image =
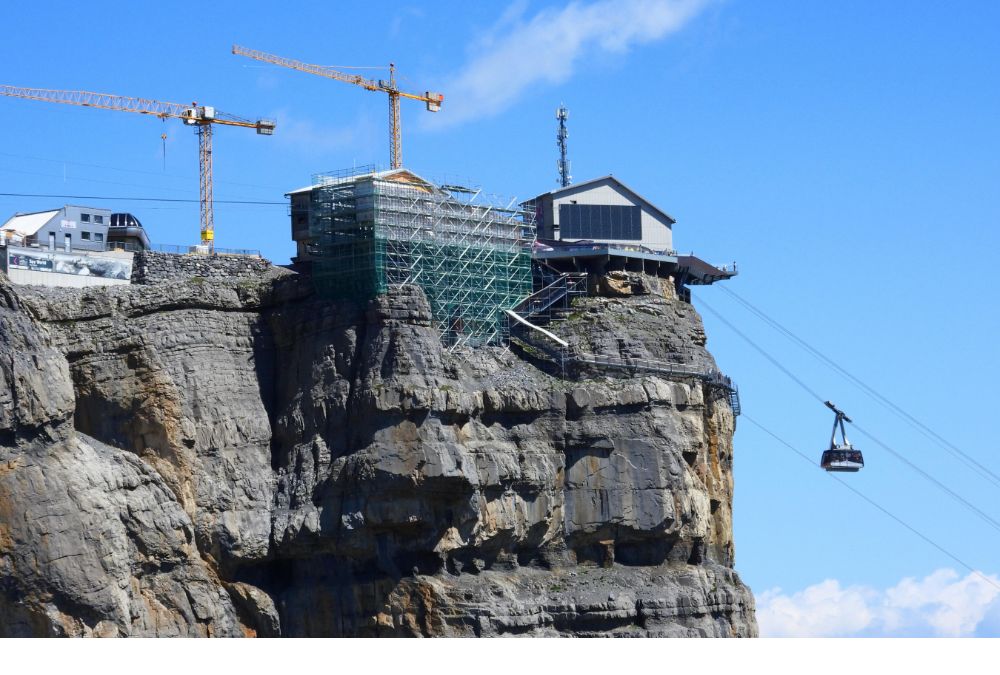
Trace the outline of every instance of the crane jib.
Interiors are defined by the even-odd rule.
[[[74,90],[34,89],[0,85],[0,95],[31,100],[129,112],[156,116],[162,119],[169,118],[181,119],[184,124],[195,126],[199,137],[199,188],[201,208],[201,251],[210,252],[214,251],[214,229],[211,148],[212,127],[216,124],[256,129],[259,135],[272,135],[275,127],[275,121],[262,119],[253,121],[217,111],[214,107],[194,103],[187,105],[102,93]]]
[[[232,48],[232,53],[268,63],[360,86],[369,91],[381,91],[389,94],[390,104],[390,144],[391,168],[396,169],[402,167],[401,134],[401,124],[398,105],[401,97],[425,102],[427,112],[439,112],[444,99],[442,94],[428,91],[421,95],[401,91],[396,87],[394,63],[389,65],[390,77],[388,81],[382,80],[375,81],[341,72],[329,67],[304,62],[235,45]]]

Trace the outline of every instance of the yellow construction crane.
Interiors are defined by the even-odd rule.
[[[234,45],[232,49],[233,54],[245,56],[260,61],[301,71],[360,86],[368,90],[385,92],[389,95],[390,115],[391,168],[396,169],[402,167],[401,127],[399,103],[401,97],[425,102],[427,111],[438,112],[444,99],[443,94],[427,91],[423,95],[404,92],[397,88],[395,78],[395,66],[390,62],[389,69],[390,74],[388,82],[381,80],[371,80],[360,76],[343,73],[326,66],[310,64]]]
[[[195,103],[187,105],[108,94],[79,91],[36,89],[0,85],[0,95],[26,99],[122,111],[156,116],[162,119],[173,118],[180,119],[184,124],[195,126],[199,139],[201,238],[201,250],[211,253],[214,249],[214,228],[212,162],[212,126],[218,124],[256,129],[258,134],[272,136],[276,122],[260,119],[255,122],[224,113],[210,106],[200,106]]]

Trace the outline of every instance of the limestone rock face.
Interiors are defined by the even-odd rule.
[[[698,383],[599,371],[561,372],[507,348],[445,350],[431,324],[428,302],[418,288],[398,287],[369,304],[317,300],[305,278],[272,270],[230,282],[196,279],[157,285],[76,290],[11,287],[0,274],[0,635],[492,636],[509,635],[755,636],[753,598],[732,567],[732,414],[727,401]],[[697,314],[669,294],[642,294],[634,283],[631,296],[579,299],[567,319],[552,327],[577,348],[591,353],[656,359],[701,368],[713,364]]]

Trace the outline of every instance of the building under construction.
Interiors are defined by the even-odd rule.
[[[374,297],[395,284],[419,284],[429,300],[434,321],[447,345],[476,345],[501,343],[505,337],[507,322],[504,312],[532,293],[530,245],[534,238],[534,218],[511,200],[508,204],[469,186],[433,183],[405,169],[382,171],[367,168],[315,175],[311,186],[291,192],[292,235],[297,243],[296,263],[308,265],[319,292],[330,298],[363,299]]]

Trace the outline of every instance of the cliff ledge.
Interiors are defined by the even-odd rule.
[[[14,287],[0,273],[0,636],[484,636],[505,635],[756,636],[753,596],[732,568],[732,414],[728,401],[698,383],[583,369],[561,374],[515,349],[445,350],[431,325],[428,304],[418,288],[400,287],[366,305],[321,301],[303,278],[272,267],[228,282],[197,277],[157,284],[81,290]],[[713,365],[699,318],[691,306],[661,292],[581,299],[556,330],[589,353],[644,357],[702,368]]]

